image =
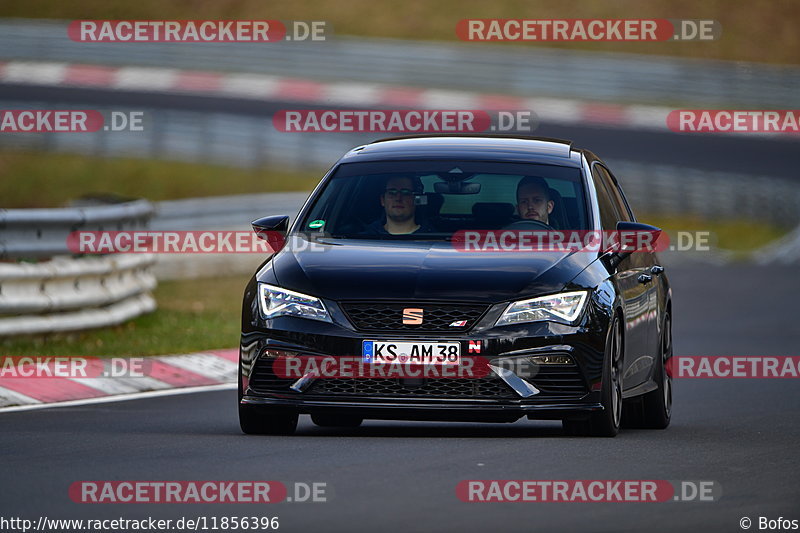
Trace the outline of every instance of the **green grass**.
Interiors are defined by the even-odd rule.
[[[797,64],[800,60],[800,33],[796,28],[800,15],[800,3],[795,0],[777,0],[754,2],[747,0],[621,0],[601,2],[594,0],[536,0],[498,0],[491,2],[483,0],[388,0],[295,0],[291,2],[266,2],[262,0],[140,0],[133,2],[126,0],[41,0],[33,3],[28,0],[4,0],[0,6],[0,16],[32,18],[83,19],[237,19],[322,20],[328,22],[333,34],[414,39],[456,41],[455,26],[460,19],[475,18],[623,18],[714,19],[722,24],[722,38],[712,42],[664,42],[546,43],[546,47],[600,51],[627,52],[687,57]],[[532,42],[521,44],[536,49],[544,45]],[[197,45],[198,53],[202,53],[202,45]]]
[[[153,201],[183,198],[266,192],[312,190],[324,172],[290,172],[268,168],[251,170],[204,164],[128,158],[101,158],[67,154],[0,151],[0,206],[6,208],[39,207],[57,207],[83,195],[97,193],[146,198]]]
[[[136,318],[120,326],[69,334],[54,334],[38,337],[13,337],[0,340],[0,353],[5,356],[137,356],[185,353],[214,349],[238,347],[241,318],[241,299],[249,276],[161,282],[154,293],[159,307],[156,312]]]

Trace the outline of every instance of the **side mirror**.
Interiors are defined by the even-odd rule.
[[[285,215],[275,215],[261,218],[251,222],[252,227],[258,238],[265,240],[276,253],[284,246],[286,233],[288,229],[289,216]]]
[[[660,228],[651,225],[635,222],[619,221],[616,226],[616,230],[609,249],[610,253],[606,257],[606,261],[610,268],[614,269],[625,259],[635,252],[642,251],[654,251],[657,245],[656,244],[662,232]]]

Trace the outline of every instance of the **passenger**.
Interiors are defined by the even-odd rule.
[[[394,177],[387,180],[380,198],[381,205],[384,209],[385,215],[370,224],[365,228],[364,233],[368,235],[378,235],[385,234],[398,235],[420,233],[429,233],[434,231],[429,225],[416,223],[416,211],[415,196],[423,191],[421,183],[409,177]]]

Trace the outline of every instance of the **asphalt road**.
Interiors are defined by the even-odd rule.
[[[3,492],[0,502],[0,517],[113,518],[224,516],[279,516],[281,531],[610,531],[740,531],[739,518],[750,516],[757,531],[759,517],[800,519],[800,464],[797,460],[797,443],[800,439],[800,380],[692,380],[677,380],[673,424],[665,431],[625,430],[615,440],[565,437],[557,423],[522,421],[508,425],[369,421],[353,431],[320,429],[303,416],[297,434],[291,437],[242,436],[237,425],[235,391],[191,394],[115,403],[0,414],[0,468]],[[800,288],[795,267],[737,265],[723,266],[683,265],[668,269],[674,292],[674,336],[677,355],[797,355],[800,331],[796,324],[796,297]],[[723,488],[720,500],[712,502],[620,503],[463,503],[456,498],[455,485],[464,479],[628,479],[713,480]],[[278,480],[288,485],[296,481],[327,483],[328,502],[323,503],[282,503],[270,505],[75,504],[68,498],[68,485],[79,480]]]

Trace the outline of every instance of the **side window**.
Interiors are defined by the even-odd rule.
[[[597,195],[598,203],[600,214],[602,229],[607,230],[615,230],[617,221],[622,220],[618,211],[605,183],[607,177],[600,173],[602,168],[598,165],[592,165],[592,175]]]
[[[618,206],[618,209],[624,218],[620,220],[633,221],[636,220],[628,203],[617,182],[612,176],[611,172],[604,166],[597,165],[598,169],[604,177],[607,185],[615,202]]]

